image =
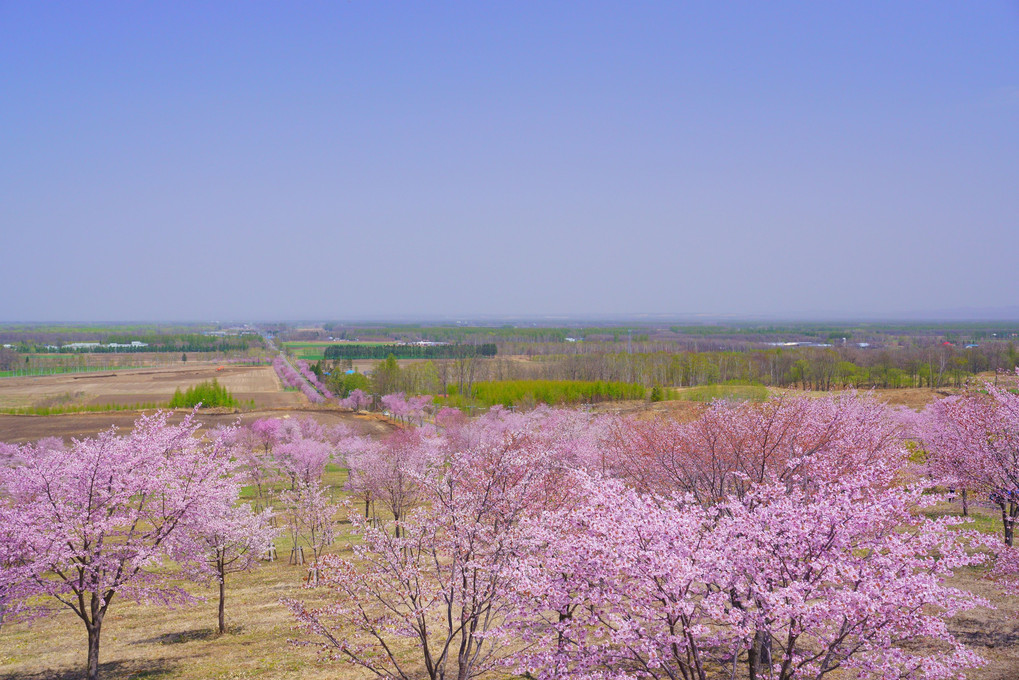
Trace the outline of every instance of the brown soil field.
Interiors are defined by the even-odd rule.
[[[46,416],[0,414],[0,441],[15,443],[25,443],[52,436],[66,439],[93,436],[113,426],[125,431],[130,429],[141,412],[137,411],[69,414]],[[219,409],[199,413],[197,419],[206,428],[232,424],[239,420],[243,423],[265,417],[310,417],[324,425],[348,424],[358,428],[363,434],[380,435],[390,432],[396,427],[383,417],[373,414],[356,414],[331,408],[306,407],[299,409],[267,409],[244,412],[237,412]],[[180,422],[187,412],[178,409],[171,418],[171,422]]]
[[[216,379],[242,401],[254,400],[257,408],[295,407],[308,403],[299,392],[284,392],[273,369],[268,366],[228,366],[220,367],[213,363],[195,365],[189,364],[175,367],[135,369],[101,372],[24,377],[0,378],[0,408],[78,404],[94,405],[113,404],[129,405],[151,402],[168,402],[177,388],[184,390],[203,381]]]

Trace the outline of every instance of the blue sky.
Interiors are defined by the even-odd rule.
[[[0,320],[332,319],[389,316],[692,314],[859,316],[1019,305],[1019,3],[598,3],[58,3],[0,2]]]

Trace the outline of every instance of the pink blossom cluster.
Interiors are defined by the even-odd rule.
[[[342,399],[339,403],[342,407],[351,409],[356,412],[366,409],[372,402],[372,397],[363,390],[354,388],[346,398]]]
[[[343,463],[343,453],[348,447],[347,442],[354,442],[350,447],[359,448],[362,440],[349,428],[343,425],[326,427],[309,417],[287,418],[263,418],[233,429],[229,442],[237,458],[241,461],[249,483],[255,486],[259,503],[268,502],[271,491],[282,483],[294,489],[300,483],[309,484],[320,481],[326,465],[333,461]]]
[[[237,456],[241,460],[249,483],[256,489],[256,505],[272,507],[283,520],[294,548],[290,559],[295,563],[304,563],[304,548],[309,549],[315,562],[324,548],[333,541],[333,517],[335,510],[330,491],[321,481],[327,463],[346,464],[346,459],[369,447],[371,439],[358,435],[346,425],[326,427],[311,418],[284,418],[260,419],[237,429],[231,443]]]
[[[432,395],[418,395],[407,397],[403,392],[385,395],[381,399],[382,407],[392,416],[405,422],[415,422],[419,425],[423,424],[426,410],[432,402]]]
[[[399,677],[405,656],[393,656],[394,642],[413,645],[431,677],[476,677],[499,667],[534,678],[821,678],[842,668],[863,677],[953,678],[982,661],[947,630],[946,619],[986,601],[944,584],[954,569],[979,563],[984,555],[966,549],[974,538],[949,519],[932,520],[914,510],[939,500],[914,479],[903,485],[903,423],[879,403],[852,395],[824,399],[783,399],[763,404],[714,403],[694,422],[596,416],[581,411],[541,408],[524,414],[495,409],[473,421],[445,409],[436,416],[437,425],[405,430],[349,456],[351,488],[366,505],[350,515],[360,538],[350,559],[326,556],[321,579],[337,593],[331,604],[313,609],[295,601],[289,603],[303,629],[320,638],[325,653],[381,677]]]
[[[280,356],[276,356],[273,361],[273,367],[278,376],[285,386],[295,388],[299,388],[302,382],[299,376],[288,363]]]

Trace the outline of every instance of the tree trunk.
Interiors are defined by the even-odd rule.
[[[751,680],[761,680],[770,675],[771,659],[770,638],[764,631],[757,631],[748,655],[749,676]]]
[[[219,634],[223,635],[226,631],[225,622],[225,574],[222,572],[222,566],[220,571],[219,594],[218,621]]]
[[[1003,509],[1003,515],[1006,545],[1014,546],[1014,535],[1016,519],[1019,514],[1019,504],[1011,500],[1008,505],[1008,509],[1007,518]]]
[[[101,623],[97,622],[87,626],[88,636],[87,680],[98,680],[99,676],[98,667],[100,637]]]
[[[968,517],[968,504],[967,491],[964,487],[961,491],[962,513],[964,517]]]

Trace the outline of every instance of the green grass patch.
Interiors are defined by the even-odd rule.
[[[326,358],[325,351],[330,347],[336,346],[357,347],[372,347],[389,344],[382,342],[311,341],[288,341],[282,343],[283,347],[291,354],[295,357],[307,361],[320,361]]]

